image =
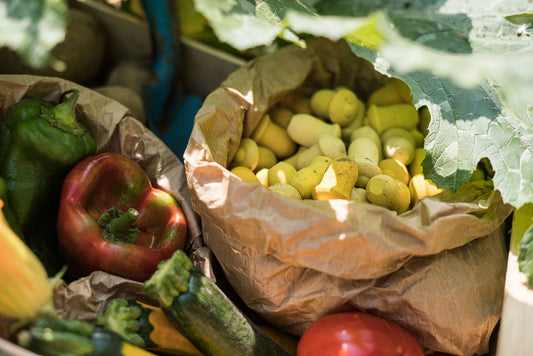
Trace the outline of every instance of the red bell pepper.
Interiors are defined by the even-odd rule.
[[[144,281],[152,275],[160,261],[168,259],[178,249],[183,249],[187,235],[187,223],[182,210],[177,201],[169,193],[153,187],[149,178],[141,166],[134,161],[122,155],[114,153],[102,153],[83,159],[70,170],[63,183],[58,216],[57,229],[61,255],[64,263],[68,265],[68,275],[75,278],[87,275],[96,270],[100,270],[138,281]]]

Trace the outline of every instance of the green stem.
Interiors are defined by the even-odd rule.
[[[62,98],[66,93],[73,93],[68,99],[49,109],[43,107],[43,118],[47,120],[51,126],[55,127],[65,132],[67,132],[79,137],[85,134],[87,130],[86,127],[76,120],[75,109],[80,93],[78,89],[73,89],[62,94]]]
[[[134,225],[139,214],[134,208],[130,208],[123,214],[118,217],[113,219],[110,223],[112,230],[118,232],[116,233],[123,234],[128,233],[129,229]]]
[[[130,243],[134,244],[140,232],[136,224],[139,213],[135,208],[129,208],[125,213],[113,206],[101,215],[97,222],[102,230],[104,238],[110,241],[117,241]]]
[[[182,293],[186,293],[189,289],[189,281],[191,274],[195,269],[189,257],[181,250],[177,250],[170,258],[160,263],[156,272],[144,283],[144,287],[149,296],[158,301],[162,307],[168,308],[171,306],[175,298],[179,297]]]

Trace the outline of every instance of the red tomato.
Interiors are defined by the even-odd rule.
[[[424,356],[421,346],[407,331],[392,321],[364,312],[345,312],[323,316],[310,325],[299,341],[297,349],[297,356]]]

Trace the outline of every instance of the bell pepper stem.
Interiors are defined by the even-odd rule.
[[[78,137],[84,135],[87,129],[76,120],[75,112],[76,104],[80,94],[78,89],[73,89],[63,93],[62,98],[67,94],[71,92],[71,96],[64,101],[51,108],[42,108],[43,112],[43,117],[48,121],[50,125],[63,131],[68,132]]]
[[[112,219],[110,223],[113,230],[119,233],[127,233],[132,225],[135,223],[137,218],[139,214],[134,208],[130,208],[123,214],[116,218]]]
[[[130,208],[125,212],[120,211],[117,207],[112,207],[102,214],[98,220],[97,223],[102,230],[104,238],[110,241],[120,241],[134,244],[140,232],[136,224],[139,213],[136,209]]]

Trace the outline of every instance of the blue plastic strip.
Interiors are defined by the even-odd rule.
[[[147,113],[149,124],[156,124],[163,120],[163,115],[166,103],[171,94],[172,86],[178,63],[179,53],[176,53],[177,49],[177,45],[175,41],[174,30],[172,27],[169,8],[167,0],[141,0],[147,20],[152,38],[154,48],[153,71],[155,77],[155,82],[149,84],[144,88]]]
[[[146,16],[153,42],[154,48],[153,70],[156,80],[143,88],[143,96],[149,128],[182,160],[192,129],[195,115],[202,105],[203,99],[197,96],[186,96],[178,89],[180,82],[179,76],[181,63],[181,59],[179,51],[179,40],[175,26],[179,26],[177,13],[169,4],[168,0],[141,0]]]

